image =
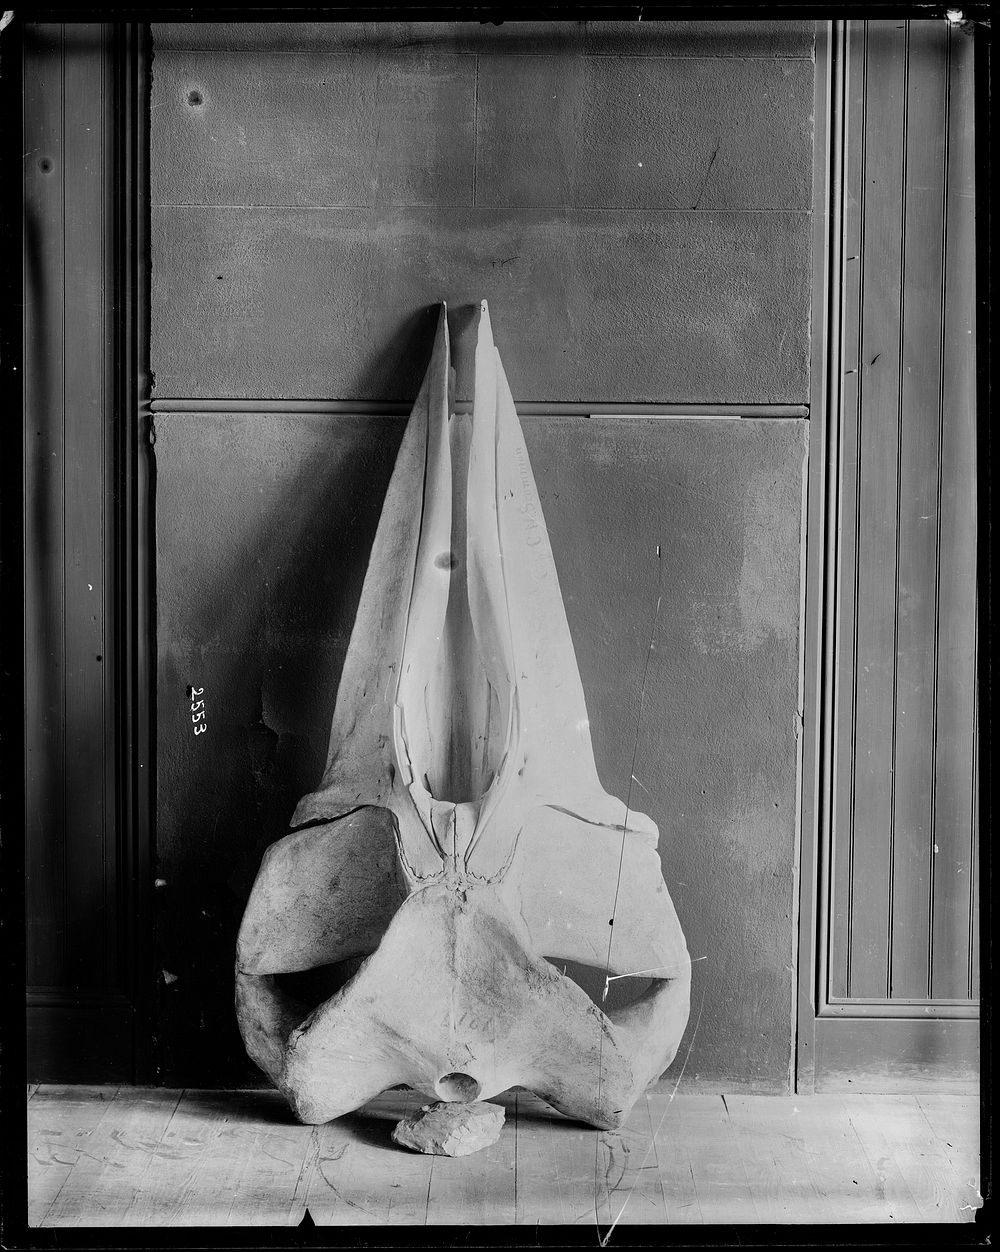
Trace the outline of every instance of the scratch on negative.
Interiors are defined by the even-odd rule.
[[[657,572],[657,597],[650,630],[649,639],[641,681],[630,769],[630,780],[627,790],[617,877],[611,914],[605,971],[604,1000],[607,996],[614,934],[614,921],[616,917],[623,867],[626,835],[631,808],[632,787],[642,723],[643,708],[648,679],[650,661],[653,651],[663,594],[662,585],[662,563],[661,544],[656,544]],[[599,1135],[595,1147],[594,1170],[594,1217],[600,1246],[606,1246],[614,1225],[609,1230],[606,1237],[602,1238],[600,1234],[600,1218],[598,1204],[598,1185],[600,1146],[601,1141]],[[602,1028],[599,1047],[597,1104],[600,1109],[602,1095],[604,1032]]]
[[[606,1235],[599,1240],[600,1247],[607,1247],[614,1230],[621,1218],[638,1181],[638,1176],[644,1168],[665,1120],[684,1074],[699,1030],[705,999],[705,990],[703,989],[698,1015],[689,1043],[685,1059],[667,1105],[652,1135],[648,1146],[637,1171],[637,1178],[630,1188],[620,1209]]]
[[[622,978],[635,977],[661,972],[671,972],[680,973],[685,967],[669,967],[663,966],[640,970],[607,977],[606,984]],[[707,954],[699,957],[691,959],[690,964],[707,959]]]
[[[718,155],[721,144],[721,140],[717,142],[709,162],[701,187],[691,209],[697,209],[704,194],[716,159]]]

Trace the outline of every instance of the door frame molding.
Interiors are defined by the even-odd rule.
[[[794,1090],[811,1091],[815,1084],[815,1020],[821,1000],[820,980],[826,947],[827,849],[831,837],[836,656],[836,618],[840,394],[844,129],[845,125],[846,21],[817,22],[815,76],[814,137],[812,354],[810,408],[810,444],[806,523],[803,700],[796,1037]]]
[[[101,80],[106,140],[98,176],[105,188],[101,228],[107,242],[100,271],[110,297],[108,359],[102,417],[108,448],[104,504],[110,538],[103,577],[110,590],[107,613],[112,713],[105,725],[106,758],[113,763],[114,793],[106,799],[115,832],[113,869],[109,864],[106,891],[116,905],[101,916],[107,950],[115,952],[120,976],[115,985],[26,987],[26,1075],[31,1081],[155,1082],[153,921],[154,757],[153,727],[155,655],[152,522],[153,463],[150,436],[148,341],[149,274],[148,113],[149,83],[149,35],[144,25],[133,22],[104,22]],[[25,25],[17,19],[4,33],[4,66],[11,91],[21,96],[24,80]],[[37,554],[24,550],[24,527],[19,525],[17,563],[23,575]],[[16,343],[17,378],[24,376],[29,339]],[[22,482],[11,505],[22,515],[26,503]],[[12,203],[11,223],[20,231],[24,209]],[[23,990],[26,974],[23,960],[13,976]],[[21,181],[14,179],[11,195],[21,198]],[[25,676],[21,671],[18,696],[20,706]],[[20,143],[22,126],[12,125]],[[25,868],[19,851],[20,882]]]
[[[133,1014],[132,1045],[133,1082],[146,1084],[155,1080],[154,1021],[153,901],[155,762],[155,622],[152,416],[150,409],[149,322],[149,146],[150,34],[146,24],[131,22],[116,27],[115,270],[117,318],[115,424],[116,442],[116,601],[120,647],[117,659],[120,699],[118,725],[119,797],[125,926],[122,930]]]

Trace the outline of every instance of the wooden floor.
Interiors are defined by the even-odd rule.
[[[298,1226],[307,1210],[316,1225],[473,1224],[600,1224],[602,1235],[612,1223],[719,1224],[970,1222],[979,1206],[979,1103],[969,1095],[855,1096],[651,1095],[640,1101],[624,1131],[601,1134],[559,1117],[534,1097],[520,1092],[502,1097],[508,1119],[498,1144],[470,1157],[454,1159],[413,1154],[392,1145],[389,1134],[397,1119],[426,1099],[406,1091],[388,1093],[359,1112],[319,1128],[294,1124],[277,1092],[216,1092],[155,1089],[44,1086],[28,1091],[29,1224],[36,1226]]]

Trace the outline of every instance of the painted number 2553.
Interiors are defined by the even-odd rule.
[[[205,701],[201,698],[204,694],[204,688],[191,687],[188,692],[191,697],[191,717],[195,736],[206,733],[207,727]]]

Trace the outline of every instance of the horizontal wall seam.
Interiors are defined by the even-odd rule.
[[[759,418],[792,419],[809,418],[809,406],[790,404],[760,405],[661,404],[627,402],[552,402],[527,400],[515,402],[520,416],[577,417],[613,417],[618,419],[667,417],[680,418]],[[234,398],[158,398],[151,401],[150,408],[154,415],[185,414],[313,414],[334,416],[357,415],[395,417],[408,415],[413,403],[402,401]]]
[[[781,214],[808,217],[812,215],[812,207],[766,209],[744,208],[690,208],[553,205],[544,207],[461,203],[440,204],[429,202],[326,204],[263,202],[259,203],[151,202],[151,209],[197,209],[220,210],[286,209],[309,211],[350,211],[363,212],[423,209],[439,211],[473,211],[481,213],[508,213],[512,215],[568,213],[656,214],[695,214],[774,215]]]
[[[291,49],[253,48],[210,48],[162,46],[158,49],[158,56],[165,57],[180,54],[261,58],[271,56],[317,56],[354,58],[365,55],[401,54],[423,52],[449,59],[460,59],[488,55],[510,59],[518,58],[525,59],[572,55],[563,49],[541,52],[508,52],[486,48],[475,51],[428,48],[424,45],[410,44],[406,45],[391,45],[385,48],[360,47],[354,50],[337,50],[318,47],[304,47]],[[588,59],[667,61],[700,61],[753,62],[798,61],[812,65],[814,57],[809,54],[765,54],[748,56],[698,53],[686,54],[610,52],[602,53],[581,51],[574,55]]]

